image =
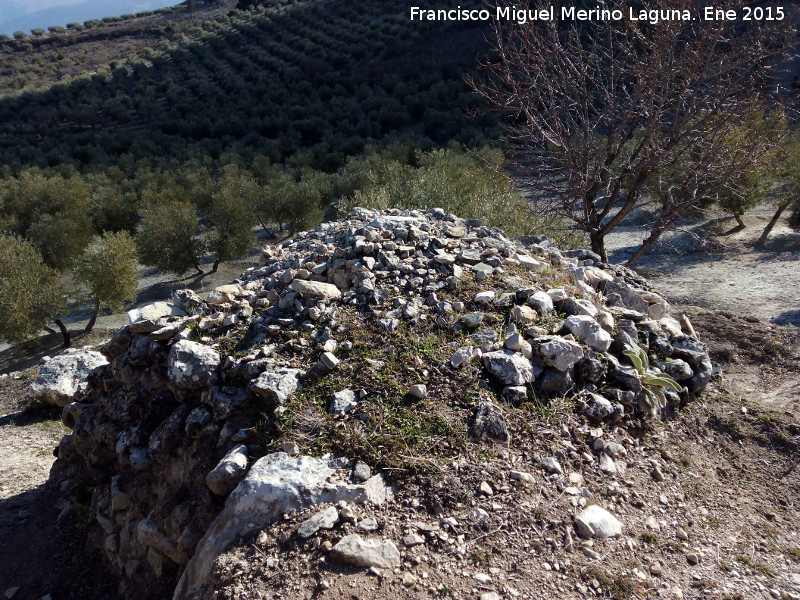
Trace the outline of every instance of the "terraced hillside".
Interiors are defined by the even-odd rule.
[[[471,121],[464,115],[477,101],[461,78],[485,49],[483,31],[476,25],[452,27],[408,21],[405,5],[386,0],[365,3],[354,0],[305,0],[291,4],[228,11],[190,25],[162,25],[164,37],[141,52],[147,58],[129,57],[127,61],[95,68],[68,81],[21,92],[9,92],[8,74],[1,84],[6,92],[0,99],[0,164],[16,168],[70,164],[80,167],[104,165],[123,157],[184,159],[194,156],[218,157],[232,151],[242,155],[263,154],[278,162],[305,151],[303,162],[330,170],[342,165],[346,156],[362,152],[366,141],[402,131],[439,143],[480,141],[492,128],[489,120]],[[3,48],[10,48],[17,41],[5,41]],[[3,62],[15,55],[6,51]]]
[[[46,88],[55,83],[66,82],[83,73],[103,72],[112,63],[120,65],[142,59],[159,47],[164,48],[183,40],[195,23],[211,19],[226,13],[236,6],[235,0],[181,4],[155,10],[81,22],[71,21],[64,27],[56,25],[28,34],[22,31],[16,32],[14,38],[0,34],[0,95],[15,94]]]

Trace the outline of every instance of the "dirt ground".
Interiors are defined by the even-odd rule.
[[[786,600],[800,597],[800,541],[796,525],[800,512],[800,455],[800,345],[795,327],[774,325],[765,319],[695,306],[679,305],[708,346],[715,364],[723,369],[699,402],[687,407],[678,419],[643,430],[604,428],[603,439],[624,444],[628,454],[616,460],[617,474],[607,475],[598,470],[591,427],[582,429],[570,412],[549,414],[527,428],[513,429],[511,447],[478,448],[475,455],[461,458],[424,483],[403,480],[394,506],[360,509],[353,523],[342,523],[305,541],[294,535],[300,523],[312,516],[320,507],[293,513],[219,558],[214,570],[215,600],[262,599],[314,599],[345,600],[439,598],[477,599],[644,599]],[[399,568],[371,571],[345,565],[327,555],[331,544],[356,529],[355,523],[366,516],[376,518],[380,529],[370,537],[397,540],[403,562]],[[608,507],[623,523],[624,537],[583,543],[573,534],[571,551],[563,546],[579,501]],[[565,475],[547,478],[539,464],[541,457],[558,455]],[[508,476],[512,470],[532,473],[533,484],[523,485]],[[399,542],[412,533],[424,541],[407,547]],[[584,499],[577,495],[578,486],[589,493]],[[481,484],[488,484],[491,493],[481,493]]]
[[[754,245],[773,213],[775,207],[763,205],[744,215],[745,229],[739,229],[734,218],[719,214],[688,220],[677,231],[670,234],[652,251],[643,257],[637,267],[670,301],[729,311],[742,316],[754,316],[779,324],[800,326],[800,233],[789,229],[783,220],[775,227],[763,249],[756,249]],[[612,262],[624,262],[638,246],[644,235],[636,221],[647,222],[647,215],[643,213],[629,225],[617,228],[608,238],[609,258]]]
[[[499,490],[494,501],[485,501],[490,518],[486,530],[464,531],[474,551],[467,556],[449,556],[445,549],[425,548],[409,553],[401,572],[377,576],[331,566],[317,548],[266,545],[228,556],[216,573],[224,598],[403,598],[436,597],[475,598],[494,589],[501,598],[678,598],[675,588],[686,598],[744,599],[791,598],[800,592],[800,542],[797,531],[799,487],[798,461],[800,398],[800,236],[779,225],[764,251],[755,251],[751,244],[770,214],[766,207],[745,217],[746,230],[730,232],[734,225],[724,217],[689,223],[639,265],[679,312],[686,312],[724,372],[701,402],[689,408],[682,418],[639,437],[622,482],[626,495],[616,506],[626,526],[626,538],[597,544],[597,557],[547,548],[525,539],[525,532],[558,540],[571,504],[563,493],[552,496],[542,487],[522,493],[504,480],[515,456],[499,453],[490,462],[461,472],[465,481],[485,479]],[[40,357],[57,351],[57,337],[50,336],[25,349],[0,352],[0,373],[16,372],[0,381],[0,595],[18,585],[17,599],[88,597],[84,585],[92,564],[74,563],[81,544],[54,524],[68,525],[73,518],[44,488],[52,458],[52,450],[66,430],[59,422],[58,411],[31,405],[25,387]],[[166,298],[171,290],[187,286],[203,292],[232,279],[253,263],[253,259],[225,265],[215,276],[179,281],[145,280],[139,305]],[[611,236],[612,260],[619,261],[631,252],[639,230],[631,226]],[[415,491],[409,488],[399,517],[382,521],[386,532],[403,530],[420,517],[411,510]],[[102,316],[96,334],[79,341],[94,344],[125,320],[125,316]],[[476,506],[452,504],[453,517],[467,523]],[[654,482],[650,471],[652,459],[660,460],[667,479]],[[264,558],[279,552],[293,565],[290,570]],[[585,471],[593,490],[606,489],[608,483]],[[490,573],[494,583],[482,585],[472,577],[476,573]],[[520,502],[528,502],[531,520],[520,518]],[[696,234],[711,230],[710,242],[699,244]],[[77,330],[88,315],[77,315],[69,327]],[[678,526],[689,533],[688,541],[675,538]],[[690,566],[686,555],[697,553],[700,563]],[[633,440],[626,432],[612,432],[620,439]],[[554,511],[548,521],[541,508]],[[582,471],[579,460],[568,467]]]
[[[583,458],[560,460],[566,475],[579,475],[590,494],[587,502],[609,507],[623,523],[624,537],[583,545],[574,535],[572,551],[564,548],[564,532],[571,530],[576,498],[567,488],[543,477],[529,446],[518,439],[507,453],[437,475],[445,484],[436,500],[443,505],[438,515],[429,510],[431,499],[409,485],[399,492],[399,505],[387,510],[367,510],[356,516],[375,516],[380,524],[378,536],[398,540],[413,532],[424,535],[426,543],[405,549],[401,543],[402,567],[377,573],[346,566],[328,557],[324,546],[356,528],[346,523],[305,543],[293,535],[299,524],[318,508],[293,515],[219,559],[214,574],[219,599],[262,598],[351,600],[380,598],[403,599],[446,597],[475,600],[493,591],[499,598],[560,599],[611,598],[615,599],[676,598],[735,600],[791,598],[800,591],[800,570],[796,524],[798,516],[796,450],[789,438],[800,430],[714,387],[704,403],[692,407],[678,420],[643,436],[630,437],[616,430],[603,434],[629,448],[627,458],[616,462],[625,475],[603,476]],[[529,470],[536,480],[527,487],[507,478],[510,470]],[[590,452],[572,427],[571,442],[581,454]],[[559,445],[543,426],[536,431],[545,444]],[[469,495],[448,501],[449,491],[467,488]],[[456,524],[442,541],[440,527],[449,521]],[[494,491],[490,497],[476,492],[483,481]],[[664,480],[654,479],[653,464],[658,464]]]

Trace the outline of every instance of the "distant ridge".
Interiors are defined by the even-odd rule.
[[[45,29],[49,26],[57,25],[64,26],[70,22],[83,22],[90,19],[98,19],[130,13],[136,13],[174,5],[180,3],[174,0],[88,0],[83,2],[66,4],[26,14],[21,14],[13,7],[6,7],[4,2],[0,7],[0,34],[11,35],[18,30],[28,33],[34,28],[40,28]]]

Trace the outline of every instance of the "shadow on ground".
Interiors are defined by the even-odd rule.
[[[5,426],[13,426],[18,427],[31,425],[47,421],[60,420],[61,408],[54,406],[36,403],[17,411],[0,417],[0,427]]]
[[[796,310],[790,310],[780,314],[771,321],[779,325],[791,325],[795,326],[800,327],[800,309]]]
[[[60,333],[50,333],[27,341],[21,344],[7,348],[0,352],[0,374],[24,370],[37,366],[43,357],[56,355],[63,350],[63,339]],[[83,331],[71,331],[72,347],[82,347],[96,344],[111,337],[116,329],[96,328],[92,331],[87,333]]]
[[[85,522],[79,510],[64,502],[45,483],[0,502],[0,591],[18,587],[18,592],[12,597],[22,600],[38,600],[49,594],[53,600],[75,600],[89,598],[112,600],[117,597],[115,583],[100,576],[96,566],[100,558],[86,548]]]

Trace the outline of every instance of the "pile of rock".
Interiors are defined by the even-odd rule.
[[[53,477],[65,493],[91,488],[91,514],[98,524],[96,541],[121,579],[123,595],[139,594],[141,583],[156,597],[171,592],[181,572],[180,594],[194,593],[215,554],[236,537],[290,509],[318,502],[379,502],[390,498],[381,479],[357,483],[324,461],[315,464],[313,481],[303,479],[303,490],[282,488],[275,501],[269,479],[277,471],[303,478],[309,459],[271,453],[248,470],[249,458],[267,453],[249,406],[256,402],[268,409],[268,419],[281,415],[289,399],[309,380],[334,372],[353,350],[353,324],[339,319],[346,309],[385,332],[428,325],[460,336],[446,369],[456,371],[480,365],[486,396],[471,420],[472,439],[510,441],[498,403],[519,404],[534,396],[575,396],[579,411],[594,423],[617,422],[629,415],[645,415],[653,411],[640,375],[623,352],[637,346],[648,352],[652,373],[665,372],[681,384],[681,392],[666,389],[665,415],[703,390],[711,377],[711,363],[687,320],[669,317],[667,303],[629,270],[605,264],[589,251],[561,252],[542,239],[514,241],[477,221],[464,221],[441,210],[379,212],[356,209],[345,221],[323,224],[276,247],[264,248],[265,265],[247,270],[237,282],[217,288],[203,300],[188,289],[176,293],[171,303],[159,303],[131,313],[131,322],[101,349],[109,364],[98,363],[88,376],[88,386],[71,392],[63,420],[75,431],[61,441]],[[357,380],[330,399],[330,412],[346,415],[361,402]],[[417,399],[430,396],[424,381],[407,390]],[[361,547],[354,539],[343,545],[343,549]]]

